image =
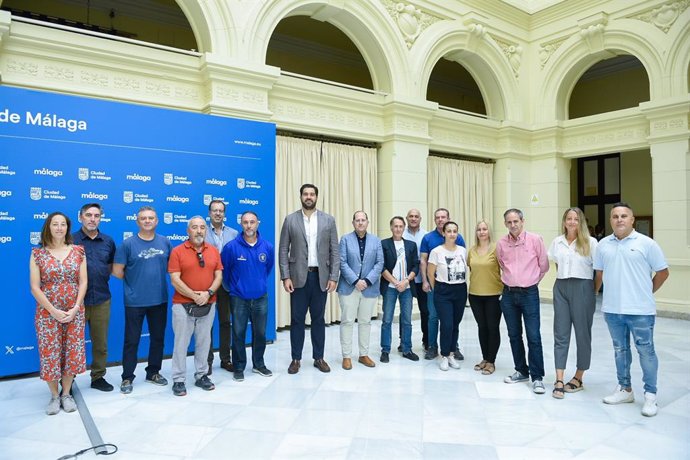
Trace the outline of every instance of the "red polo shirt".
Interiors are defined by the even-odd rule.
[[[215,271],[223,269],[219,253],[215,247],[204,242],[201,251],[204,262],[204,268],[200,266],[197,251],[188,240],[173,249],[170,255],[168,266],[169,273],[180,273],[182,281],[191,289],[197,291],[207,291],[211,286],[215,276]],[[173,303],[185,303],[194,301],[176,291],[175,291],[173,298]],[[213,295],[208,302],[215,302],[217,296]]]

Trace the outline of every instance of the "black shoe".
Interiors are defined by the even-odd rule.
[[[404,353],[403,352],[403,357],[412,361],[419,361],[419,356],[413,352],[411,350],[410,352]]]
[[[229,372],[234,372],[234,368],[232,362],[228,361],[222,361],[220,365],[221,368]]]
[[[184,396],[187,394],[186,387],[184,382],[174,382],[172,388],[173,394],[176,396]]]
[[[113,390],[114,389],[113,385],[110,384],[102,377],[91,382],[91,388],[99,390],[105,392],[109,392]]]
[[[260,375],[266,377],[270,377],[273,375],[272,373],[267,367],[263,366],[264,367],[254,368],[253,367],[252,372]]]
[[[388,363],[389,361],[389,353],[387,352],[382,352],[380,358],[380,362],[383,363]]]
[[[464,360],[464,356],[457,347],[453,353],[454,358],[459,361],[463,361]]]
[[[207,375],[203,375],[203,376],[195,381],[195,386],[201,388],[206,391],[210,391],[215,389],[215,386],[208,377]]]
[[[237,370],[233,372],[233,380],[240,382],[244,381],[244,375],[243,371],[242,371]]]
[[[429,347],[426,351],[424,357],[425,360],[431,360],[435,359],[438,355],[438,351],[437,348],[433,347]]]

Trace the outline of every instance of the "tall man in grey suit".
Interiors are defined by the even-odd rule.
[[[340,242],[340,277],[337,289],[341,308],[340,338],[343,358],[342,366],[346,371],[351,369],[353,325],[357,318],[359,354],[358,362],[368,367],[375,367],[374,361],[368,356],[370,340],[371,319],[379,294],[381,273],[383,269],[384,259],[380,241],[378,237],[367,232],[369,222],[367,214],[363,211],[357,211],[353,216],[353,223],[354,231],[343,236]]]
[[[314,366],[323,372],[330,372],[330,368],[324,359],[325,327],[324,316],[327,293],[335,291],[340,269],[339,247],[335,220],[332,216],[317,210],[318,188],[312,184],[303,184],[300,189],[302,208],[286,217],[282,226],[279,245],[279,266],[283,288],[291,295],[291,322],[290,333],[292,360],[288,370],[289,375],[299,372],[304,342],[306,314],[308,310],[311,317],[311,335],[313,351]]]

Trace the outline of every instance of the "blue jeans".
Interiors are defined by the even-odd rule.
[[[252,341],[252,358],[253,368],[257,369],[265,367],[264,358],[264,354],[266,346],[266,338],[265,333],[266,329],[268,302],[268,297],[265,295],[257,299],[243,299],[239,297],[230,295],[230,303],[234,318],[232,325],[233,340],[232,341],[232,356],[234,364],[234,369],[238,371],[244,371],[247,362],[246,351],[246,332],[248,319],[251,319]]]
[[[428,323],[428,344],[429,348],[438,348],[439,319],[437,313],[434,302],[434,291],[430,290],[427,294]]]
[[[526,288],[514,288],[504,287],[501,302],[501,309],[503,313],[508,331],[515,369],[524,375],[531,376],[532,381],[542,380],[544,376],[544,369],[543,352],[540,331],[540,306],[538,285],[534,285]],[[523,319],[528,345],[528,364],[525,358],[525,349],[522,334],[522,325]]]
[[[400,319],[402,326],[402,345],[403,353],[410,352],[412,347],[411,339],[412,329],[411,321],[412,303],[412,294],[410,289],[400,292],[393,288],[386,288],[383,294],[383,317],[381,329],[381,346],[382,352],[390,353],[392,336],[391,326],[394,314],[396,300],[400,299]]]
[[[467,284],[448,284],[437,281],[435,288],[435,305],[439,319],[440,327],[440,352],[442,356],[449,356],[457,343],[458,337],[459,325],[462,319],[467,299]]]
[[[640,364],[642,371],[645,392],[657,394],[657,382],[658,360],[654,347],[653,333],[655,322],[655,315],[634,315],[603,313],[609,329],[613,344],[618,383],[622,388],[631,388],[631,379],[630,370],[632,359],[630,344],[630,338],[631,332],[640,358]]]

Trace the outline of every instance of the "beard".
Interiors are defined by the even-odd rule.
[[[316,203],[316,201],[314,201],[310,204],[308,204],[304,201],[302,201],[302,207],[307,210],[311,210],[315,209]]]

